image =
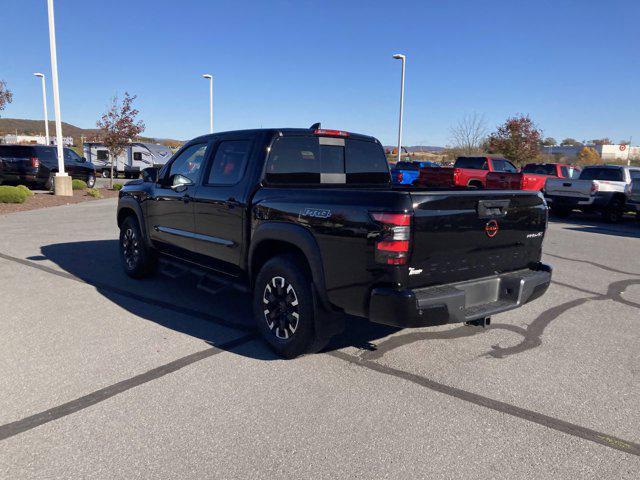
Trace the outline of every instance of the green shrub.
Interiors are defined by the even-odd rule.
[[[123,188],[124,184],[119,183],[115,183],[114,185],[113,183],[113,190],[119,191],[120,190]]]
[[[91,188],[86,190],[86,194],[92,197],[97,198],[102,198],[102,195],[99,189],[93,188]]]
[[[18,185],[17,188],[24,192],[27,196],[28,197],[33,196],[34,194],[27,186],[23,185]]]
[[[27,197],[27,195],[23,189],[17,187],[9,186],[0,186],[0,203],[24,203]]]
[[[78,179],[73,179],[72,182],[72,189],[75,190],[83,190],[87,189],[87,184],[85,181]]]

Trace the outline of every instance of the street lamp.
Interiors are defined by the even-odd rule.
[[[213,133],[213,76],[209,74],[203,74],[202,77],[209,80],[210,86],[210,133]]]
[[[53,0],[47,0],[50,47],[52,77],[56,134],[58,161],[58,171],[54,180],[54,191],[55,195],[69,196],[73,195],[71,178],[66,173],[64,167],[64,153],[62,140],[61,119],[58,78],[57,59]]]
[[[48,120],[47,105],[46,88],[45,75],[38,72],[33,75],[41,78],[42,82],[43,107],[44,111],[45,131],[46,144],[49,145],[50,143]]]
[[[399,122],[398,136],[397,157],[397,162],[401,161],[401,145],[402,139],[403,117],[404,90],[405,76],[405,72],[406,56],[403,54],[394,54],[393,57],[395,59],[400,59],[402,62],[401,85],[400,101]]]

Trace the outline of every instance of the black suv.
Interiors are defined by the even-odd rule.
[[[58,170],[57,147],[37,145],[0,145],[0,185],[4,182],[21,183],[32,185],[42,186],[46,189],[51,189],[53,185],[53,178]],[[69,148],[64,148],[65,171],[74,179],[84,180],[91,189],[94,185],[96,177],[94,165]]]

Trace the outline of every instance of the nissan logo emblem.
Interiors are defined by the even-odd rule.
[[[499,226],[497,221],[495,220],[490,220],[485,226],[485,231],[486,235],[490,238],[492,238],[496,236],[499,230]]]

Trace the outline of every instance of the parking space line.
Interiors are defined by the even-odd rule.
[[[0,252],[0,258],[33,268],[55,275],[100,289],[109,291],[117,295],[128,298],[150,305],[173,311],[177,313],[197,318],[240,331],[251,332],[255,329],[248,326],[231,322],[217,316],[204,312],[161,300],[137,294],[121,288],[104,283],[84,280],[67,272],[62,271],[43,265],[38,264],[32,261],[11,256]]]
[[[179,370],[200,361],[244,344],[256,338],[256,334],[248,334],[217,346],[196,352],[117,383],[106,387],[66,403],[17,421],[0,426],[0,441],[4,440],[47,423],[77,412],[101,402],[121,393]]]
[[[339,351],[334,351],[327,354],[344,361],[380,373],[396,377],[440,393],[480,406],[534,423],[617,450],[640,457],[640,444],[626,440],[562,420],[537,412],[523,408],[454,387],[408,372]]]

